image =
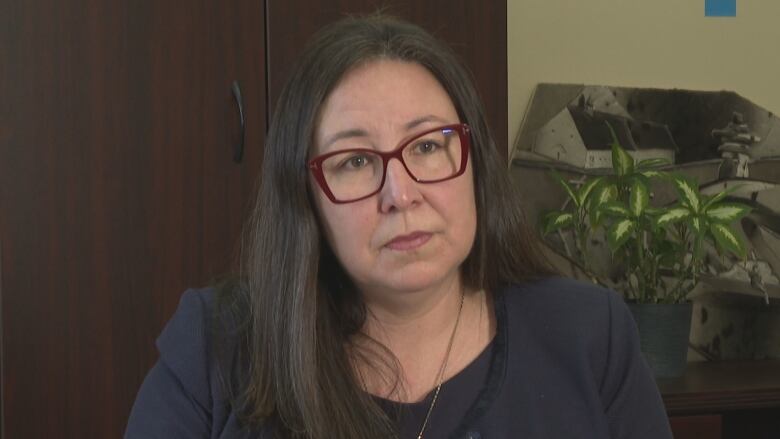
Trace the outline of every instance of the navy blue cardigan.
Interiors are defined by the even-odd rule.
[[[639,351],[636,327],[628,309],[616,293],[573,280],[554,278],[506,288],[495,295],[497,334],[489,348],[463,371],[445,383],[426,432],[425,438],[489,439],[498,438],[636,438],[659,439],[672,437],[662,402],[652,375]],[[229,405],[217,374],[210,333],[214,294],[210,289],[188,291],[183,295],[178,309],[157,340],[160,357],[145,379],[130,415],[125,438],[195,439],[272,438],[271,432],[262,428],[251,430],[243,427]],[[427,398],[415,409],[427,408]]]

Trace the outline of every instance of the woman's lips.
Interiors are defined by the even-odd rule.
[[[431,238],[432,234],[425,232],[415,232],[410,234],[397,236],[386,244],[386,247],[393,250],[402,251],[414,250],[422,246]]]

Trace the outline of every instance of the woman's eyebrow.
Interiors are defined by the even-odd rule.
[[[437,116],[433,115],[427,115],[422,117],[414,119],[406,124],[405,125],[406,130],[409,131],[417,127],[422,124],[430,122],[436,122],[445,124],[449,122]]]
[[[360,129],[350,129],[337,132],[326,139],[321,148],[323,152],[330,146],[334,143],[340,140],[348,138],[361,137],[368,137],[367,131]]]
[[[364,138],[369,136],[368,131],[361,129],[349,129],[337,132],[327,138],[322,144],[321,151],[324,152],[335,142],[348,138],[356,138],[354,137]],[[444,119],[434,115],[427,115],[412,120],[403,125],[407,132],[412,130],[422,124],[431,122],[444,123],[451,123]]]

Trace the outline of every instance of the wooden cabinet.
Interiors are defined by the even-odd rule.
[[[42,0],[33,2],[4,2],[0,12],[0,246],[2,310],[2,429],[4,438],[120,438],[140,381],[157,356],[153,341],[176,306],[184,287],[206,284],[211,277],[226,271],[259,167],[265,128],[264,5],[253,0],[176,2],[162,1],[103,2]],[[244,162],[234,163],[232,149],[240,128],[230,84],[239,81],[248,120]]]
[[[120,438],[140,381],[158,356],[153,343],[186,287],[203,285],[228,270],[260,167],[267,117],[288,69],[307,38],[323,24],[347,13],[375,11],[380,1],[243,0],[175,2],[171,0],[112,2],[42,0],[5,2],[0,7],[0,290],[2,330],[2,438]],[[450,42],[473,71],[501,151],[506,151],[506,1],[416,1],[389,2],[389,11],[419,23]],[[247,123],[243,162],[233,162],[233,147],[239,139],[238,111],[230,88],[235,79],[240,84]]]
[[[780,360],[761,361],[729,361],[706,363],[690,363],[683,377],[671,379],[660,379],[658,382],[676,439],[710,438],[737,439],[776,439],[780,430]]]

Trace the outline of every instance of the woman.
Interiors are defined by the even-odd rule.
[[[341,20],[320,32],[308,47],[283,92],[268,136],[257,206],[247,227],[241,280],[223,284],[218,294],[209,289],[186,292],[176,313],[158,340],[160,359],[144,381],[129,421],[126,437],[205,438],[445,438],[672,437],[654,381],[639,353],[635,327],[619,296],[592,286],[551,277],[526,226],[486,125],[483,111],[468,75],[451,51],[419,28],[390,18],[374,16]]]

